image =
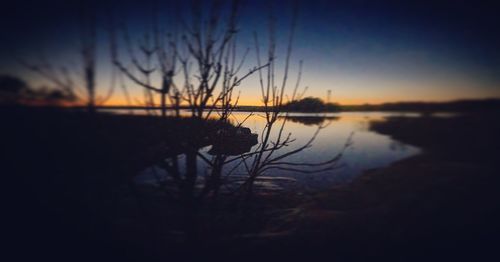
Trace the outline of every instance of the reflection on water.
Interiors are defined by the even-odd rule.
[[[268,184],[276,187],[289,188],[304,190],[325,188],[340,184],[347,183],[359,175],[365,170],[386,166],[396,161],[418,153],[420,149],[392,140],[390,137],[378,134],[368,129],[368,123],[373,120],[381,120],[388,116],[403,115],[408,117],[419,116],[418,114],[406,113],[360,112],[344,112],[340,113],[314,114],[302,113],[298,114],[290,113],[282,134],[290,134],[295,141],[288,146],[281,149],[282,153],[292,151],[307,143],[317,129],[317,125],[329,123],[327,127],[321,130],[311,147],[287,158],[287,162],[295,162],[299,163],[327,161],[339,153],[352,133],[352,145],[346,149],[335,169],[313,174],[296,173],[284,170],[274,169],[266,173],[258,183]],[[248,112],[235,112],[231,117],[231,121],[236,125],[244,121],[244,126],[250,129],[252,134],[257,134],[260,138],[266,122],[262,113],[256,113],[248,118]],[[149,167],[136,178],[136,183],[157,183],[168,178],[167,173],[158,167]],[[227,172],[231,170],[233,182],[238,180],[239,175],[243,176],[246,171],[243,165],[237,166],[238,161],[225,164],[222,168]],[[201,185],[205,174],[210,168],[206,162],[198,159],[198,170]],[[214,151],[221,150],[212,145],[201,148],[200,153],[208,159],[213,156]],[[253,143],[246,146],[245,152],[257,146]],[[271,135],[274,139],[278,134],[279,129],[275,129]],[[280,122],[285,121],[284,116],[277,121]],[[183,162],[183,156],[179,156],[179,162]],[[267,179],[273,179],[271,184]]]

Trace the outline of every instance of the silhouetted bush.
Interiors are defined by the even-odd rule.
[[[335,104],[331,103],[329,103],[325,104],[321,99],[312,97],[307,97],[300,100],[293,101],[288,103],[284,105],[284,111],[307,112],[318,112],[333,111],[337,111],[339,110],[339,106]]]

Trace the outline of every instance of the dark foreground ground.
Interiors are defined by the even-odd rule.
[[[4,199],[8,203],[3,207],[9,250],[19,259],[48,258],[53,260],[108,261],[254,260],[365,261],[492,261],[499,258],[500,230],[499,187],[500,126],[497,115],[479,114],[450,118],[391,118],[386,121],[372,123],[372,129],[402,142],[423,148],[423,154],[395,163],[389,167],[369,171],[351,184],[306,197],[287,195],[255,198],[249,203],[233,205],[216,218],[202,224],[212,226],[206,230],[211,237],[195,241],[185,241],[181,233],[172,238],[171,222],[168,211],[177,208],[151,198],[141,198],[147,205],[135,205],[138,196],[127,188],[129,181],[138,171],[177,149],[163,146],[176,143],[168,137],[189,141],[201,123],[167,121],[165,125],[151,118],[102,115],[90,117],[85,114],[45,110],[10,109],[2,111],[4,151]],[[207,141],[196,141],[198,147]]]
[[[321,193],[312,201],[308,209],[314,210],[305,228],[314,228],[313,232],[323,232],[326,239],[322,243],[335,243],[331,248],[336,251],[339,247],[345,252],[343,258],[375,258],[382,259],[437,261],[489,260],[499,258],[498,244],[500,243],[500,192],[497,188],[500,184],[499,160],[500,152],[500,126],[497,115],[482,114],[448,118],[421,117],[417,118],[390,118],[386,121],[372,123],[371,128],[377,132],[388,135],[399,141],[417,146],[423,149],[422,154],[397,162],[386,168],[368,171],[352,184]]]

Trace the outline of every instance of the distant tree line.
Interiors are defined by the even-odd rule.
[[[496,112],[500,111],[500,99],[484,99],[480,100],[461,100],[445,102],[405,102],[385,103],[377,105],[366,104],[360,105],[341,105],[341,111],[394,111],[417,112],[427,113],[440,112]]]

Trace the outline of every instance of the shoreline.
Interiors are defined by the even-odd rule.
[[[416,118],[393,117],[386,120],[372,123],[371,128],[404,143],[418,146],[423,149],[420,154],[395,162],[387,167],[369,170],[349,184],[319,193],[304,208],[306,217],[302,222],[300,231],[314,239],[313,235],[325,235],[323,241],[337,243],[350,252],[353,257],[377,256],[388,257],[416,253],[428,259],[432,255],[440,255],[447,254],[461,260],[463,255],[485,255],[494,252],[490,242],[499,235],[500,206],[496,200],[500,198],[500,193],[497,187],[500,181],[495,160],[500,150],[500,140],[492,135],[500,130],[500,125],[496,123],[481,128],[477,126],[487,119],[483,116],[465,116],[442,119],[424,117]],[[478,150],[486,157],[463,154],[468,150]],[[353,254],[362,249],[364,254]],[[469,142],[462,139],[469,136]],[[449,130],[455,130],[450,135]]]
[[[319,110],[317,111],[289,110],[281,109],[285,113],[328,113],[351,112],[409,112],[429,114],[444,112],[447,113],[486,113],[491,112],[500,113],[500,98],[492,98],[490,99],[468,99],[437,102],[410,101],[406,102],[392,102],[377,104],[363,104],[345,105],[339,104],[337,110]],[[161,110],[160,106],[149,107],[145,106],[115,105],[110,105],[106,106],[96,106],[96,110]],[[265,112],[264,106],[243,105],[234,107],[234,112]],[[72,110],[86,110],[89,108],[85,105],[51,106],[33,106],[25,105],[26,107],[41,108],[67,109]],[[191,108],[187,106],[180,106],[179,110],[190,110]],[[167,110],[176,110],[177,107],[167,106]],[[217,107],[212,110],[220,110]]]

